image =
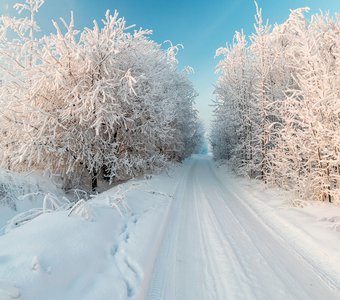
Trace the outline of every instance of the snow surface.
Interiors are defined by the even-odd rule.
[[[178,180],[178,173],[182,170],[174,168],[170,173],[156,176],[150,179],[140,180],[133,180],[109,190],[86,202],[82,203],[72,210],[64,210],[41,214],[37,217],[21,226],[7,231],[3,229],[0,238],[0,299],[121,299],[125,299],[141,292],[143,288],[147,290],[147,273],[151,273],[156,254],[157,242],[161,241],[163,219],[166,213]],[[0,212],[5,219],[9,216],[5,210]]]
[[[254,197],[251,193],[251,188],[245,189],[230,175],[217,173],[211,159],[199,157],[191,161],[190,170],[177,191],[167,232],[160,251],[149,293],[147,300],[165,299],[339,299],[339,282],[336,278],[340,271],[323,269],[324,265],[315,263],[311,253],[296,247],[294,240],[285,239],[293,236],[290,234],[284,235],[276,227],[268,225],[263,219],[277,218],[274,211],[263,216],[249,204]],[[259,202],[257,207],[265,207],[264,203]],[[324,245],[319,244],[320,255]],[[297,228],[288,228],[290,230],[298,232]],[[340,240],[334,239],[339,245]]]
[[[321,204],[298,208],[287,205],[289,196],[277,190],[269,190],[259,183],[235,177],[224,168],[216,168],[210,156],[194,156],[181,165],[173,168],[167,173],[130,181],[105,192],[87,201],[80,202],[71,210],[60,210],[42,214],[19,227],[11,229],[0,237],[0,299],[149,299],[186,299],[340,299],[340,242],[337,224],[340,214],[339,207]]]

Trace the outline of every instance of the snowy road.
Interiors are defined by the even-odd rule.
[[[213,162],[208,158],[199,156],[192,159],[179,185],[159,252],[150,284],[147,300],[158,300],[243,299],[339,299],[339,294],[328,286],[317,269],[307,262],[299,252],[290,248],[280,236],[273,230],[265,225],[236,194],[227,182],[222,182],[215,171]]]

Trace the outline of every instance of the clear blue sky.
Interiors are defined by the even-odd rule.
[[[196,102],[202,118],[207,126],[211,118],[212,107],[209,107],[213,98],[213,86],[217,78],[213,71],[217,63],[214,58],[215,50],[219,47],[224,46],[226,42],[231,42],[234,32],[243,29],[247,35],[252,34],[255,10],[254,2],[250,0],[213,0],[209,1],[197,0],[85,0],[45,0],[45,4],[41,9],[38,19],[40,26],[47,32],[53,30],[50,20],[57,19],[61,16],[68,18],[70,9],[74,11],[76,24],[78,28],[92,25],[92,19],[100,20],[108,9],[112,10],[117,9],[121,16],[125,16],[127,23],[155,31],[151,38],[160,43],[166,40],[170,40],[175,44],[180,43],[184,45],[184,50],[179,54],[180,68],[190,64],[196,73],[190,76],[196,89],[200,94]],[[269,18],[271,23],[281,23],[288,17],[290,8],[295,8],[309,6],[312,12],[316,12],[320,9],[325,10],[330,10],[331,13],[340,12],[340,0],[258,0],[258,4],[263,10],[264,19]],[[18,1],[10,0],[0,0],[0,14],[6,13],[11,6]]]

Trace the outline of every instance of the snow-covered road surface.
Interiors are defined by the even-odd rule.
[[[233,187],[222,181],[217,174],[211,158],[198,156],[190,160],[188,167],[177,189],[173,202],[164,236],[154,268],[150,284],[147,300],[197,300],[210,299],[214,300],[239,299],[319,299],[339,299],[339,292],[317,267],[310,263],[296,249],[292,249],[276,231],[264,224],[258,216],[233,192]]]
[[[210,156],[194,156],[181,164],[175,165],[166,172],[144,178],[135,179],[114,187],[82,203],[81,210],[58,209],[45,211],[27,197],[15,202],[18,211],[11,211],[9,207],[0,207],[0,224],[6,224],[0,231],[0,300],[72,300],[76,299],[89,300],[191,300],[302,299],[340,299],[340,222],[340,207],[323,203],[302,208],[292,207],[286,194],[269,189],[258,182],[235,177],[225,165],[218,169]],[[61,200],[65,193],[56,191],[54,196]],[[43,184],[43,191],[54,190]],[[24,210],[31,205],[33,210]]]

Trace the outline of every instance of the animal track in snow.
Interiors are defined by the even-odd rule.
[[[117,243],[113,245],[110,252],[113,258],[118,269],[121,274],[126,285],[127,295],[129,298],[135,295],[137,288],[141,282],[142,274],[138,265],[127,255],[126,251],[126,247],[130,239],[130,230],[134,227],[138,220],[138,218],[136,215],[132,215],[132,217],[123,227],[118,239]]]

